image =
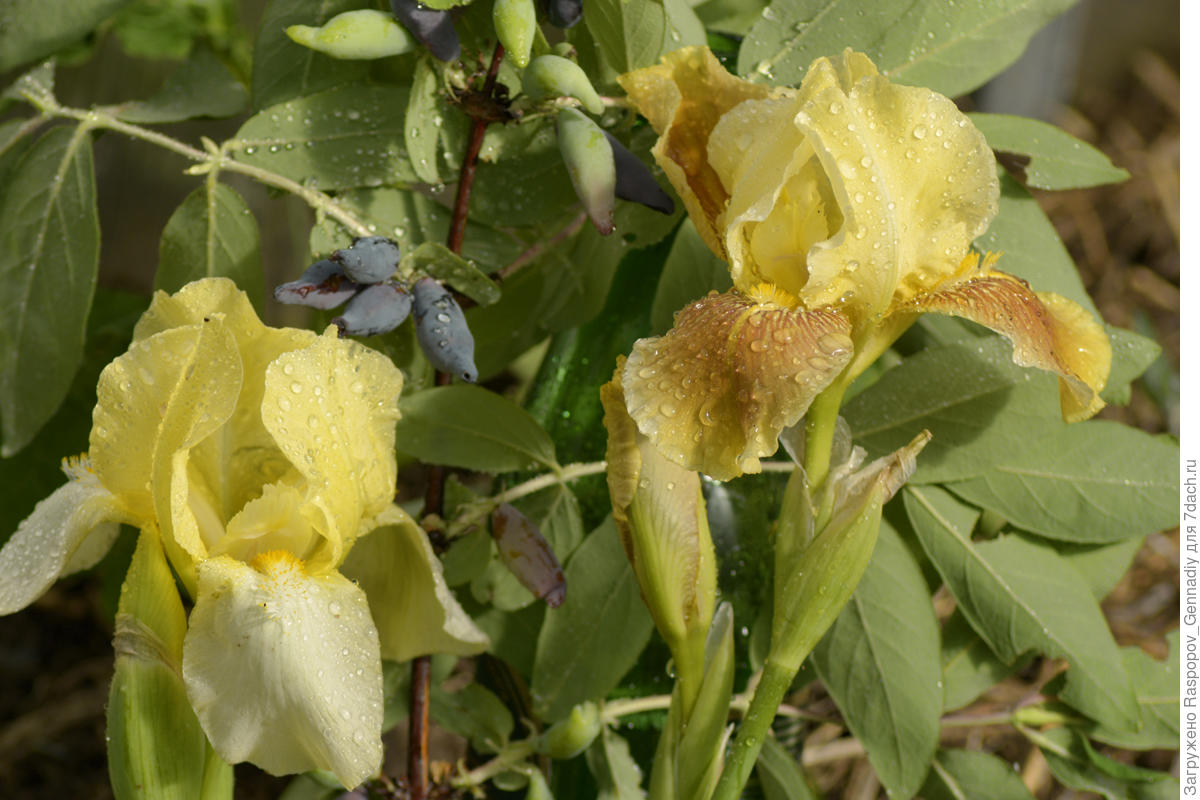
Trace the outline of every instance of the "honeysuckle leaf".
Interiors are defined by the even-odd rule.
[[[1012,766],[990,753],[965,750],[943,749],[938,751],[925,782],[921,788],[921,796],[930,800],[960,800],[973,797],[987,797],[996,800],[1032,800],[1032,796]]]
[[[86,325],[97,276],[99,252],[99,227],[90,133],[83,125],[57,127],[47,132],[28,149],[9,174],[0,196],[0,313],[7,322],[0,328],[0,428],[3,434],[2,456],[11,456],[23,448],[60,406],[82,357]]]
[[[257,110],[339,85],[352,83],[366,77],[370,62],[333,59],[292,41],[285,33],[286,28],[294,24],[321,25],[337,14],[362,6],[354,0],[272,0],[264,12],[254,47],[251,93],[253,108]]]
[[[1067,659],[1070,666],[1061,699],[1095,719],[1122,730],[1136,730],[1140,714],[1134,691],[1104,618],[1085,581],[1051,549],[1010,535],[989,542],[973,543],[970,536],[979,513],[936,486],[908,486],[904,493],[904,504],[920,544],[954,594],[964,615],[997,655],[1010,663],[1029,650]]]
[[[797,84],[814,58],[831,55],[848,46],[866,52],[890,79],[906,84],[926,86],[948,96],[963,94],[979,86],[1017,59],[1030,37],[1048,21],[1071,6],[1075,0],[1001,0],[984,4],[946,3],[941,0],[917,0],[908,4],[882,5],[871,0],[773,0],[747,36],[740,50],[737,72],[779,85]]]
[[[208,48],[199,47],[190,58],[169,76],[159,91],[145,100],[126,103],[116,108],[115,115],[129,122],[154,124],[180,121],[201,117],[222,118],[232,116],[243,110],[247,102],[247,94],[244,86]]]
[[[1026,157],[1029,161],[1022,168],[1027,184],[1039,189],[1058,190],[1088,187],[1123,181],[1130,177],[1127,171],[1113,165],[1107,156],[1092,146],[1079,140],[1057,127],[1038,120],[1003,114],[972,113],[967,116],[984,133],[990,147],[997,151]]]
[[[49,55],[81,38],[104,20],[115,13],[130,0],[51,0],[47,3],[36,0],[13,0],[5,4],[0,23],[0,72],[7,71],[21,64]]]

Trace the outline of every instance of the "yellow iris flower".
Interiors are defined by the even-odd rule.
[[[674,327],[664,336],[637,341],[619,376],[631,418],[665,456],[684,467],[722,479],[760,470],[760,458],[775,452],[782,429],[796,424],[822,392],[840,393],[923,312],[954,314],[989,327],[1012,340],[1015,363],[1053,371],[1059,376],[1062,413],[1069,422],[1091,417],[1103,404],[1097,395],[1107,379],[1112,350],[1102,328],[1084,309],[1060,296],[1032,291],[1024,281],[991,268],[995,259],[968,250],[996,214],[999,191],[994,158],[982,135],[949,99],[928,89],[891,84],[865,55],[848,50],[837,58],[816,60],[798,89],[765,87],[730,76],[706,48],[673,51],[658,65],[621,76],[620,83],[660,136],[653,153],[677,191],[705,243],[730,266],[734,289],[696,301],[677,313]]]
[[[132,346],[102,372],[87,455],[66,465],[71,481],[41,502],[0,552],[0,614],[16,612],[40,596],[58,576],[90,566],[103,557],[122,522],[157,537],[194,602],[178,665],[193,709],[216,752],[228,763],[250,761],[275,774],[328,769],[350,788],[380,769],[383,704],[381,657],[401,661],[434,651],[467,655],[485,650],[488,641],[450,595],[424,532],[393,503],[396,474],[394,437],[402,375],[386,357],[328,331],[324,334],[263,326],[244,294],[225,278],[191,283],[172,296],[159,292],[135,328]]]

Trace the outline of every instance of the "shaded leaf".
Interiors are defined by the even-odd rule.
[[[585,755],[589,769],[595,779],[598,791],[597,800],[642,800],[644,796],[641,790],[641,771],[630,753],[628,742],[606,726]]]
[[[475,750],[481,752],[499,752],[507,743],[514,726],[513,717],[504,704],[494,693],[478,683],[471,683],[453,694],[434,686],[430,693],[430,714],[438,725],[468,739]]]
[[[1141,711],[1142,728],[1135,732],[1110,729],[1103,725],[1094,725],[1087,729],[1088,736],[1115,746],[1132,749],[1175,748],[1179,742],[1180,703],[1179,656],[1180,634],[1177,629],[1166,636],[1170,651],[1165,661],[1154,658],[1136,646],[1121,648],[1122,661],[1134,685]]]
[[[662,0],[584,0],[584,22],[609,65],[619,73],[656,64],[664,50],[668,28],[666,9]]]
[[[1060,542],[1055,545],[1057,552],[1080,573],[1089,586],[1094,597],[1099,601],[1110,593],[1127,571],[1134,557],[1144,541],[1144,537],[1135,537],[1109,544],[1093,545]]]
[[[265,291],[257,224],[247,205],[235,190],[223,184],[207,181],[189,195],[172,215],[164,229],[160,243],[159,264],[155,277],[155,289],[174,292],[190,281],[208,277],[227,277],[233,279],[248,295],[261,314]]]
[[[886,519],[881,525],[874,552],[863,577],[850,600],[810,657],[853,734],[862,742],[881,782],[892,797],[911,797],[921,785],[938,743],[943,694],[939,685],[939,631],[927,586],[915,559]]]
[[[1026,736],[1039,746],[1053,775],[1062,783],[1071,788],[1095,793],[1106,800],[1144,800],[1179,797],[1179,782],[1166,773],[1160,773],[1127,766],[1111,760],[1095,752],[1084,736],[1067,727],[1037,732],[1024,730]]]
[[[951,97],[973,90],[1017,60],[1034,32],[1072,5],[1075,0],[997,0],[985,3],[947,3],[942,0],[916,0],[902,4],[881,4],[872,0],[773,0],[742,43],[738,63],[739,75],[756,75],[776,85],[797,84],[814,58],[839,54],[846,46],[867,53],[888,78],[904,84],[926,86]]]
[[[412,82],[406,112],[406,125],[404,135],[405,145],[410,156],[413,169],[419,179],[428,184],[437,184],[441,182],[438,170],[438,145],[440,138],[441,119],[438,110],[440,103],[438,75],[433,68],[429,56],[418,59]]]
[[[714,254],[703,242],[690,219],[685,219],[676,233],[656,290],[651,312],[651,320],[654,334],[664,334],[673,324],[675,314],[688,303],[702,298],[710,291],[724,291],[732,286],[728,266]]]
[[[1011,535],[975,545],[970,539],[978,514],[938,487],[909,485],[904,491],[904,504],[918,540],[957,599],[959,609],[997,655],[1010,663],[1029,650],[1068,660],[1067,685],[1059,698],[1091,717],[1121,730],[1137,728],[1139,715],[1136,697],[1102,613],[1084,580],[1051,549]]]
[[[417,178],[403,146],[405,110],[408,100],[408,91],[397,87],[356,84],[330,89],[271,106],[246,120],[230,144],[232,156],[238,161],[269,170],[318,189],[335,189],[416,182]]]
[[[961,612],[956,610],[942,627],[942,670],[943,704],[945,712],[965,707],[987,690],[1028,663],[1029,658],[1021,658],[1011,664],[1005,663],[994,654],[983,639],[975,632]]]
[[[544,721],[553,722],[567,715],[573,706],[583,701],[603,698],[635,663],[651,634],[653,623],[642,601],[635,579],[611,518],[586,537],[565,567],[569,589],[566,601],[559,609],[548,612],[537,642],[531,688],[535,714]]]
[[[401,418],[397,425],[396,444],[398,450],[425,462],[495,473],[535,469],[540,466],[558,469],[553,444],[545,432],[524,410],[507,398],[474,385],[455,384],[430,389],[401,398],[399,405]]]
[[[6,0],[0,8],[0,73],[27,62],[50,55],[81,38],[129,2],[129,0]]]
[[[247,101],[246,89],[208,48],[198,48],[166,81],[159,91],[146,100],[124,104],[115,110],[115,115],[125,121],[137,123],[167,123],[202,117],[222,118],[232,116],[243,110]]]
[[[1013,767],[996,756],[983,752],[945,749],[938,752],[921,792],[922,797],[926,800],[966,800],[985,797],[991,800],[1034,800],[1032,796]]]
[[[1035,188],[1057,190],[1088,187],[1123,181],[1129,178],[1129,172],[1113,165],[1106,155],[1057,127],[1038,120],[1003,114],[974,113],[967,116],[982,132],[993,150],[1030,157],[1029,163],[1024,168],[1026,183]]]
[[[86,324],[97,277],[99,249],[99,226],[90,135],[85,127],[61,127],[48,131],[23,156],[10,173],[0,201],[0,314],[6,322],[0,329],[0,420],[3,432],[2,455],[9,456],[23,448],[60,406],[82,357]]]
[[[338,14],[361,6],[356,0],[273,0],[264,12],[254,47],[251,95],[253,109],[259,109],[336,86],[352,83],[365,77],[369,68],[369,62],[333,59],[294,42],[285,33],[286,28],[295,24],[319,26]]]
[[[795,758],[771,735],[765,738],[755,766],[765,800],[815,800],[818,796],[809,785],[803,770]]]

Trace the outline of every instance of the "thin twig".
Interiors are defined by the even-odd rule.
[[[450,523],[447,533],[448,538],[453,539],[460,535],[468,528],[485,518],[501,505],[553,486],[562,484],[604,472],[607,465],[604,461],[571,464],[562,467],[560,472],[547,473],[519,484],[491,497],[482,499],[472,504],[470,508]]]
[[[456,194],[452,220],[447,239],[447,246],[453,253],[461,253],[465,232],[470,195],[473,184],[478,156],[489,121],[482,117],[473,117],[470,137],[462,165]],[[499,67],[503,58],[504,48],[497,42],[482,91],[484,95],[490,97],[494,91]]]
[[[587,219],[586,213],[582,211],[559,231],[549,238],[538,241],[519,255],[510,263],[497,271],[496,277],[501,280],[505,279],[518,270],[542,255],[542,254],[578,232],[583,226]]]
[[[408,778],[410,797],[414,800],[425,800],[428,794],[428,738],[431,659],[429,655],[414,657],[412,665],[412,679],[410,689],[410,707],[409,730],[410,741],[408,767]]]

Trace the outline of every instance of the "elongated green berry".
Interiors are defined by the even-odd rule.
[[[528,64],[537,25],[534,0],[495,0],[493,8],[493,22],[497,37],[514,63],[519,67],[523,68]]]
[[[601,730],[602,722],[599,710],[595,703],[587,701],[574,707],[568,716],[556,723],[542,734],[537,741],[536,748],[538,752],[556,759],[569,759],[577,755],[589,746]]]
[[[351,298],[361,287],[348,278],[340,265],[330,260],[322,260],[311,265],[297,280],[282,284],[275,288],[274,295],[277,302],[288,304],[298,304],[324,310],[335,308]]]
[[[341,336],[371,336],[388,332],[399,326],[408,316],[413,304],[412,297],[399,285],[391,281],[368,286],[355,295],[346,306],[342,315],[331,321],[337,326]]]
[[[430,362],[436,369],[459,377],[466,382],[475,382],[479,376],[474,361],[474,341],[460,306],[443,286],[431,278],[422,278],[413,286],[414,308],[418,343]]]
[[[606,235],[612,232],[615,201],[616,173],[612,147],[600,127],[577,109],[567,108],[559,111],[557,119],[557,133],[560,150],[577,194],[593,224],[600,233]]]
[[[579,100],[588,112],[595,115],[603,113],[604,107],[601,100],[584,71],[575,63],[565,58],[555,55],[541,55],[531,61],[522,76],[523,91],[533,99],[542,99],[548,97],[569,96]]]
[[[286,35],[297,43],[338,59],[375,59],[410,52],[415,44],[409,33],[388,14],[378,11],[365,9],[346,12],[336,15],[319,28],[305,25],[294,25],[286,28]]]
[[[357,238],[349,248],[336,251],[331,256],[332,260],[342,265],[348,277],[361,284],[377,283],[391,278],[397,268],[400,257],[399,249],[393,241],[381,236]]]

